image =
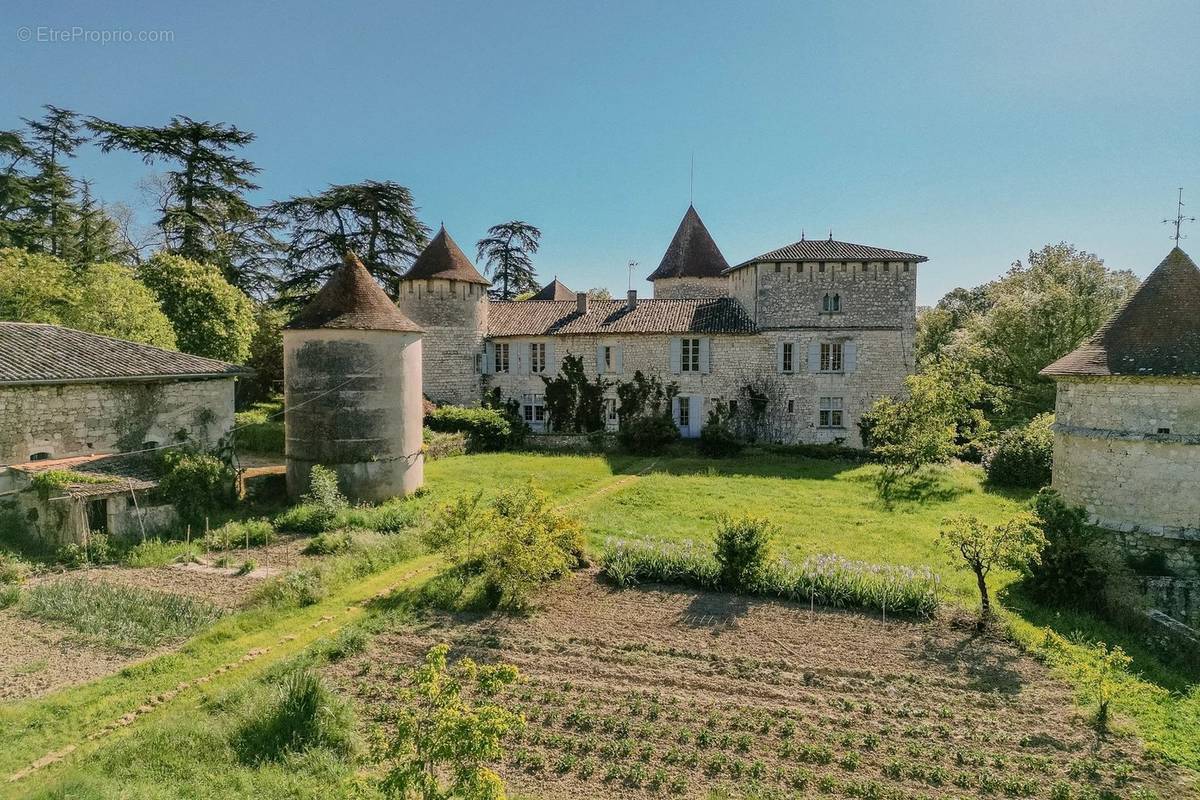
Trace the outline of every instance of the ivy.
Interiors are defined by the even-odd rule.
[[[588,381],[581,357],[569,355],[564,357],[560,374],[553,378],[541,377],[545,385],[544,402],[550,426],[556,431],[581,433],[598,431],[604,429],[603,408],[604,392],[610,385],[599,376],[593,381]]]

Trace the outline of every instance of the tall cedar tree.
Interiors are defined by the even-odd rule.
[[[477,258],[486,262],[486,270],[492,278],[493,287],[490,291],[492,299],[510,301],[522,293],[539,290],[531,256],[539,249],[541,230],[519,219],[490,227],[487,237],[477,242]]]
[[[74,204],[75,184],[65,166],[65,160],[74,157],[76,149],[90,138],[82,130],[84,126],[75,112],[48,104],[44,106],[46,114],[39,120],[23,119],[29,131],[31,159],[37,170],[32,182],[30,207],[34,215],[42,221],[45,239],[40,250],[73,263],[76,259],[72,249],[77,210]]]
[[[273,203],[267,211],[272,222],[286,228],[288,239],[281,294],[293,302],[302,303],[339,267],[346,252],[353,251],[359,255],[368,271],[394,296],[399,280],[428,241],[429,230],[419,219],[412,195],[408,188],[390,181],[365,180],[356,184],[333,185],[316,195],[295,197]]]
[[[248,291],[259,289],[263,278],[257,267],[261,246],[257,240],[262,231],[255,225],[261,213],[245,199],[245,193],[259,188],[250,178],[259,172],[257,165],[235,153],[255,140],[255,135],[228,124],[194,120],[186,116],[174,116],[165,127],[129,126],[90,117],[86,124],[97,135],[102,151],[123,150],[140,154],[146,164],[165,163],[175,166],[166,173],[168,196],[158,223],[168,252],[196,261],[219,266],[229,282]],[[248,253],[254,266],[241,263]]]
[[[128,262],[134,260],[134,254],[122,240],[118,224],[107,211],[102,203],[97,202],[92,194],[90,181],[80,179],[79,183],[79,197],[76,210],[76,223],[72,232],[73,242],[72,249],[77,267],[81,271],[93,264],[105,262]]]
[[[34,190],[34,177],[26,172],[26,166],[32,163],[32,151],[20,131],[0,131],[0,247],[17,247],[33,251],[37,250],[42,237],[43,230],[37,219],[31,214],[32,198]]]

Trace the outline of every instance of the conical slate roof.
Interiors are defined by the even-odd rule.
[[[652,281],[657,279],[690,277],[699,278],[719,278],[729,265],[693,206],[689,206],[673,238],[658,267],[647,279]]]
[[[369,273],[355,254],[346,252],[343,264],[312,299],[287,325],[287,329],[323,329],[382,330],[420,333],[422,329],[400,312],[392,301]]]
[[[1043,369],[1041,374],[1053,376],[1200,376],[1200,270],[1185,252],[1176,246],[1113,316],[1086,342],[1077,349]]]
[[[403,276],[404,280],[437,278],[461,281],[489,286],[490,282],[482,276],[448,233],[443,225],[435,236],[417,258],[407,273]]]
[[[576,293],[571,290],[564,284],[555,277],[553,280],[528,299],[534,301],[574,301],[577,297]]]

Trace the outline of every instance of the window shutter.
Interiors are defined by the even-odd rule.
[[[845,373],[851,373],[855,371],[856,367],[857,348],[855,342],[846,342],[843,347],[843,368]]]
[[[623,345],[614,345],[614,372],[618,374],[623,374]]]
[[[554,340],[548,340],[546,343],[545,356],[546,354],[545,374],[552,375],[556,374],[557,370],[555,365],[554,344]]]
[[[531,343],[523,342],[518,344],[515,350],[515,354],[516,362],[514,366],[516,374],[526,374],[530,372],[532,363]]]
[[[483,369],[482,370],[483,374],[491,374],[494,372],[495,360],[495,344],[491,340],[484,343]]]
[[[781,374],[784,372],[784,347],[785,343],[781,341],[776,343],[776,352],[777,372]]]
[[[680,421],[680,409],[679,396],[672,397],[672,417],[675,424],[678,428]]]
[[[819,372],[820,368],[820,343],[815,341],[809,343],[808,350],[808,368],[811,373]]]
[[[699,437],[705,418],[704,397],[700,395],[692,395],[690,402],[690,406],[689,433],[691,437]]]
[[[700,349],[700,370],[702,374],[708,374],[711,370],[711,362],[710,339],[706,337],[699,339]]]
[[[599,343],[596,347],[596,373],[601,374],[605,373],[604,364],[604,345]]]
[[[681,339],[672,337],[670,345],[670,368],[672,373],[678,375],[681,371]],[[678,403],[674,405],[676,420],[678,419]]]

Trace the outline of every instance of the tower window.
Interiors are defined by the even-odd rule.
[[[840,294],[836,293],[832,295],[828,293],[824,295],[822,303],[822,311],[826,313],[836,313],[841,311],[841,303]]]
[[[780,263],[776,263],[775,266],[775,272],[780,274],[782,265]]]
[[[790,373],[794,371],[794,343],[790,342],[783,342],[782,346],[781,363],[783,373]]]
[[[1156,432],[1161,435],[1168,435],[1171,433],[1171,429],[1168,427],[1159,427]]]

